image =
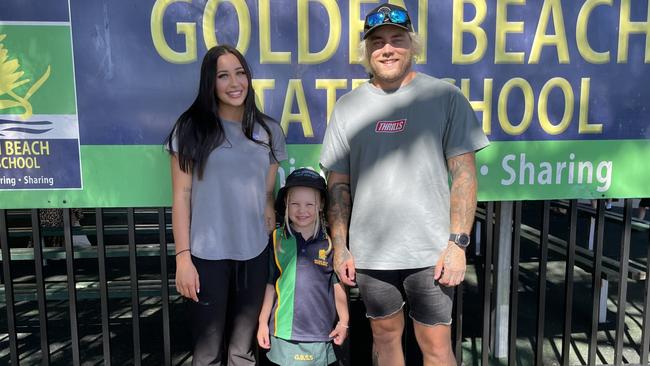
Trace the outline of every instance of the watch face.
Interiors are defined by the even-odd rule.
[[[465,247],[469,245],[470,239],[469,235],[465,234],[460,234],[458,237],[457,241],[459,245]]]

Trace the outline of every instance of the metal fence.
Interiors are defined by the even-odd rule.
[[[632,219],[632,200],[626,199],[619,209],[608,211],[602,199],[594,206],[576,201],[487,202],[480,204],[473,236],[475,243],[469,250],[467,280],[456,290],[453,329],[454,348],[458,363],[479,365],[498,364],[589,364],[647,364],[650,335],[647,276],[650,253],[650,232],[647,221]],[[63,209],[63,229],[42,228],[37,210],[0,210],[0,242],[2,258],[0,302],[0,364],[79,364],[83,363],[181,365],[191,359],[189,333],[183,300],[178,296],[173,285],[174,261],[169,208],[143,209],[89,209],[81,226],[72,226],[70,209]],[[344,364],[370,365],[370,335],[361,300],[351,291],[351,333],[342,359]],[[407,326],[404,339],[407,365],[418,365],[421,360],[412,332]],[[64,247],[43,247],[44,238],[63,235]],[[75,246],[75,235],[89,237],[93,245]]]

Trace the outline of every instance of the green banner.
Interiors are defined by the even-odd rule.
[[[492,142],[491,145],[477,154],[476,163],[479,186],[478,198],[483,201],[498,200],[526,200],[576,198],[611,198],[634,197],[639,192],[648,191],[647,175],[648,159],[650,155],[650,140],[606,140],[602,141],[536,141]],[[290,160],[282,164],[282,169],[289,172],[297,167],[304,166],[318,167],[320,145],[290,145]]]
[[[495,142],[477,155],[477,167],[479,182],[479,200],[527,200],[573,198],[615,198],[634,197],[640,192],[648,192],[647,171],[650,146],[650,140],[605,140],[601,141],[541,141]]]
[[[477,173],[479,180],[479,200],[515,200],[569,198],[609,198],[632,197],[635,192],[646,190],[648,185],[644,178],[647,174],[647,158],[650,154],[650,140],[629,140],[625,141],[561,141],[539,142],[495,142],[477,154]],[[155,207],[171,205],[171,183],[169,155],[160,145],[134,146],[82,146],[82,170],[87,173],[84,190],[0,191],[0,200],[5,208],[54,207]],[[288,146],[289,158],[281,164],[278,174],[278,184],[283,184],[286,176],[299,167],[311,167],[318,170],[318,160],[321,145],[299,144]],[[144,191],[136,187],[150,187]]]

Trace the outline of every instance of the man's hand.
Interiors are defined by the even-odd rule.
[[[340,247],[334,249],[334,257],[333,259],[334,269],[340,280],[344,284],[348,286],[355,286],[356,271],[353,257],[350,251],[345,247]]]
[[[452,242],[449,242],[448,246],[442,253],[435,267],[434,280],[438,280],[441,285],[448,286],[456,286],[461,283],[464,279],[466,268],[466,262],[465,251]]]

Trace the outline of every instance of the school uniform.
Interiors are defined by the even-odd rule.
[[[328,252],[329,242],[326,234],[322,232],[315,238],[306,240],[297,232],[292,236],[282,228],[273,232],[272,242],[273,251],[270,266],[269,284],[274,285],[276,294],[269,323],[269,332],[271,339],[271,348],[267,355],[270,361],[283,365],[328,365],[336,361],[331,340],[329,336],[336,319],[334,285],[337,281],[332,262],[332,251]]]

